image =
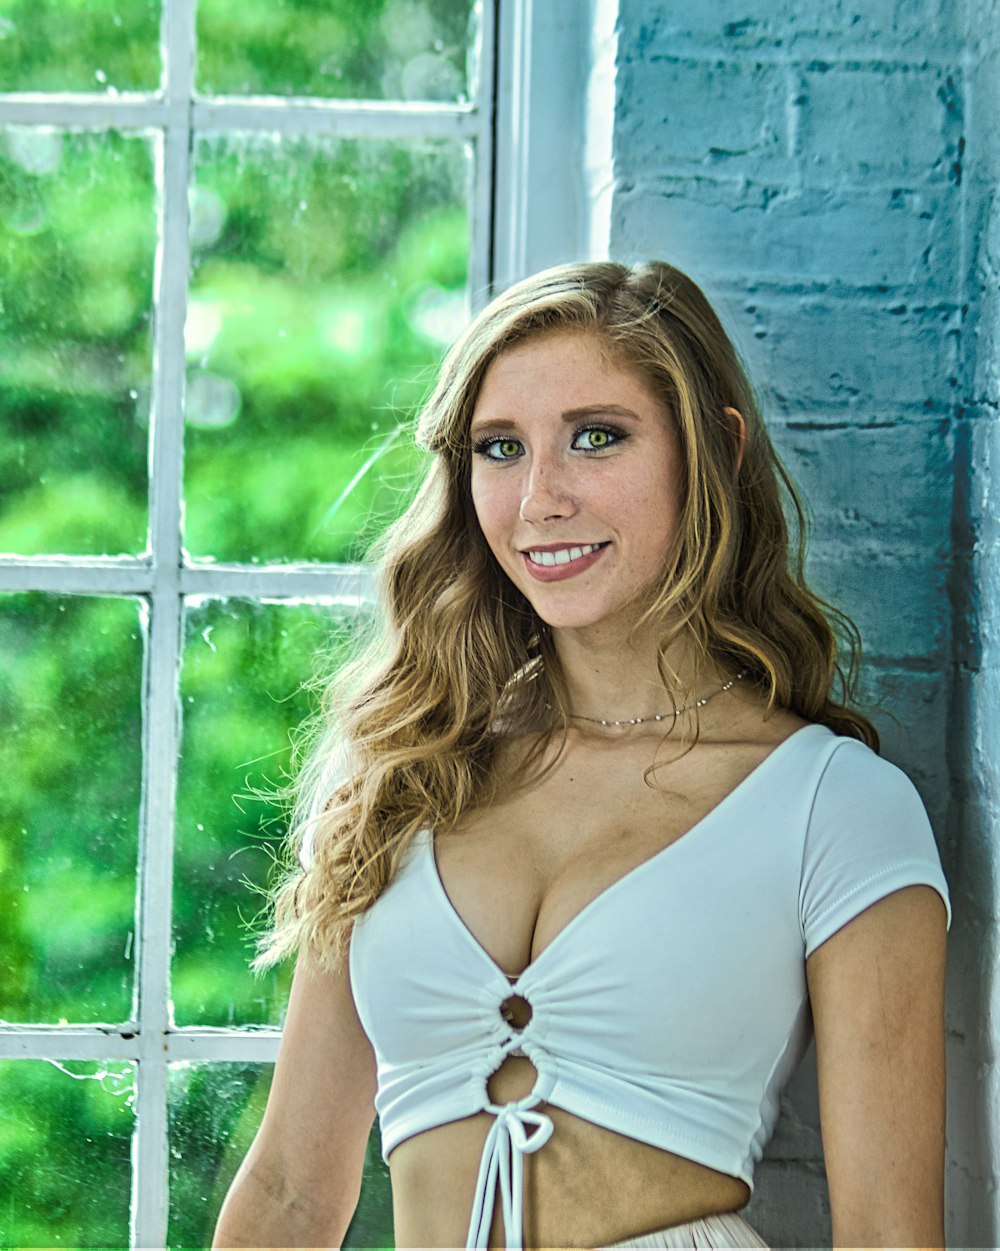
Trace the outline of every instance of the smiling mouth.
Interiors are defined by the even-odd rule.
[[[534,564],[545,567],[551,567],[559,565],[567,565],[607,546],[608,542],[563,548],[554,551],[528,550],[526,554]]]

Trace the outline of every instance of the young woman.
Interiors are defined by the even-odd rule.
[[[824,1152],[837,1245],[941,1246],[944,1119],[943,990],[948,897],[928,819],[912,783],[878,755],[878,734],[854,704],[855,628],[804,584],[801,541],[790,554],[780,487],[803,525],[801,508],[773,449],[734,350],[699,288],[670,265],[594,263],[552,269],[511,288],[478,317],[447,358],[418,430],[434,461],[424,488],[379,551],[381,637],[331,691],[326,730],[301,778],[297,869],[281,889],[265,960],[301,954],[267,1113],[220,1216],[216,1246],[337,1246],[357,1204],[365,1143],[377,1109],[393,1187],[397,1247],[764,1246],[739,1213],[778,1114],[779,1095],[816,1029]],[[840,668],[833,625],[839,626],[850,662]]]

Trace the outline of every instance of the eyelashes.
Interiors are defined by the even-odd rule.
[[[518,440],[507,437],[502,437],[486,435],[478,439],[473,445],[473,452],[485,459],[499,461],[516,459],[520,453],[522,446]]]
[[[574,429],[570,448],[589,454],[600,453],[628,438],[627,433],[619,428],[604,424],[587,424]],[[477,439],[472,447],[473,453],[489,461],[500,462],[517,460],[523,453],[523,445],[520,440],[512,437],[486,434]],[[581,440],[589,440],[589,445],[581,445]]]
[[[613,427],[592,425],[580,427],[574,434],[573,445],[575,449],[587,452],[593,452],[602,451],[606,448],[612,446],[626,437],[625,432]],[[579,438],[593,436],[593,439],[588,446],[582,446],[576,449],[576,445]]]

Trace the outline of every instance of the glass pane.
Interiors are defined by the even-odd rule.
[[[156,0],[72,0],[0,0],[0,40],[4,55],[0,59],[0,91],[81,91],[90,92],[149,91],[160,87],[160,3]]]
[[[63,553],[86,555],[137,553],[145,547],[153,269],[156,239],[153,141],[114,133],[72,133],[37,127],[10,127],[0,135],[0,551],[29,555]]]
[[[199,1248],[208,1247],[225,1193],[259,1126],[269,1090],[273,1066],[260,1064],[199,1063],[171,1065],[169,1095],[170,1150],[170,1206],[168,1241],[171,1248]],[[393,1248],[391,1196],[387,1169],[380,1157],[377,1128],[368,1142],[360,1204],[342,1247],[347,1251],[352,1248]]]
[[[203,141],[197,145],[192,227],[196,265],[187,323],[187,546],[194,555],[229,560],[351,560],[402,506],[421,460],[400,424],[424,394],[445,344],[458,334],[466,320],[467,207],[468,150],[457,144],[248,139]]]
[[[0,719],[0,776],[3,780],[0,833],[0,1019],[42,1022],[120,1022],[131,1018],[136,854],[141,775],[141,708],[143,633],[140,607],[135,600],[25,594],[0,595]]]
[[[261,94],[427,101],[465,101],[470,94],[470,64],[476,41],[475,0],[338,0],[321,4],[313,0],[198,0],[198,86],[201,91],[231,94]]]
[[[193,603],[186,618],[184,663],[182,672],[183,744],[178,793],[174,914],[175,948],[172,996],[179,1025],[277,1024],[283,1013],[290,971],[287,967],[258,978],[246,968],[253,954],[253,923],[264,902],[254,888],[267,884],[274,854],[285,831],[280,808],[253,795],[283,784],[290,760],[289,733],[310,712],[310,700],[301,686],[312,675],[321,648],[334,664],[346,654],[354,629],[363,628],[364,619],[346,609],[314,605],[209,600]]]
[[[128,1247],[129,1232],[130,1155],[133,1120],[134,1069],[130,1065],[107,1061],[95,1062],[18,1060],[0,1061],[0,1245],[6,1247]]]

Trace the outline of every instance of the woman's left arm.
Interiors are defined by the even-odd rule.
[[[822,1134],[836,1247],[944,1247],[943,1198],[945,1115],[944,994],[946,951],[945,909],[939,894],[929,886],[917,885],[899,889],[863,911],[810,954],[806,966],[815,1027]]]

